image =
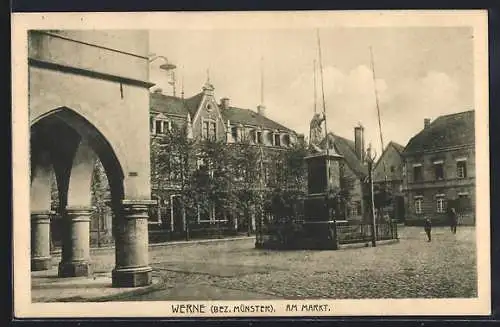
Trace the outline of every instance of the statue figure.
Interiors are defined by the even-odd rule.
[[[310,147],[316,152],[321,152],[323,151],[319,146],[321,142],[321,138],[323,137],[322,130],[322,124],[325,119],[325,115],[323,114],[315,113],[310,123]]]

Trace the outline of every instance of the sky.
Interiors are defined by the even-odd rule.
[[[298,132],[309,136],[309,123],[314,112],[315,103],[318,111],[322,111],[324,94],[328,131],[353,140],[355,126],[362,124],[365,128],[365,144],[371,143],[380,155],[381,147],[376,105],[378,97],[384,146],[393,141],[405,146],[411,137],[423,128],[425,117],[433,120],[441,115],[474,109],[473,78],[474,74],[472,29],[467,27],[384,27],[368,28],[338,27],[319,30],[321,45],[323,84],[321,80],[317,33],[315,29],[282,29],[156,30],[150,31],[150,52],[167,57],[170,62],[176,65],[177,95],[184,89],[185,98],[199,93],[208,76],[215,89],[215,98],[229,97],[233,106],[254,110],[261,101],[261,70],[263,74],[263,96],[267,116]],[[156,59],[150,66],[150,80],[168,94],[172,94],[172,86],[167,83],[168,77],[159,67],[165,61]],[[315,101],[314,92],[314,60],[317,66],[316,74],[317,96]],[[373,54],[373,67],[370,58],[370,48]]]

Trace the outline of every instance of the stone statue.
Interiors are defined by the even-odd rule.
[[[321,139],[323,136],[322,130],[322,126],[321,126],[325,119],[325,115],[323,114],[315,113],[310,123],[310,147],[316,152],[320,152],[324,151],[320,148]]]

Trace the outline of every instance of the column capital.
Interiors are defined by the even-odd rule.
[[[76,215],[90,215],[94,209],[94,207],[90,206],[67,206],[65,209],[65,210],[67,214]]]
[[[74,206],[76,207],[66,207],[65,211],[66,215],[70,220],[74,222],[81,221],[86,221],[84,222],[90,221],[90,215],[91,217],[93,211],[93,207],[78,207]]]
[[[39,224],[43,224],[44,223],[49,224],[50,222],[51,216],[55,214],[55,212],[54,211],[46,210],[43,210],[39,211],[32,211],[30,215],[31,221]]]
[[[30,212],[31,216],[47,216],[54,215],[55,213],[55,211],[49,210],[34,210]]]
[[[142,199],[138,200],[132,199],[125,199],[121,201],[124,206],[150,206],[156,204],[157,204],[157,200],[149,199]]]

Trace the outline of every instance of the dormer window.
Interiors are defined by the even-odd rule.
[[[238,141],[238,128],[236,126],[232,126],[234,127],[231,127],[231,135],[234,141]]]
[[[257,131],[256,134],[256,139],[258,144],[262,144],[262,131]]]
[[[281,146],[281,142],[280,135],[278,134],[274,134],[274,145],[277,146]]]
[[[285,134],[283,138],[283,145],[287,147],[289,146],[291,142],[290,141],[290,136],[287,134]]]
[[[157,118],[152,118],[151,125],[153,135],[154,134],[164,134],[168,131],[171,130],[171,121],[167,119],[164,117],[155,117]]]

